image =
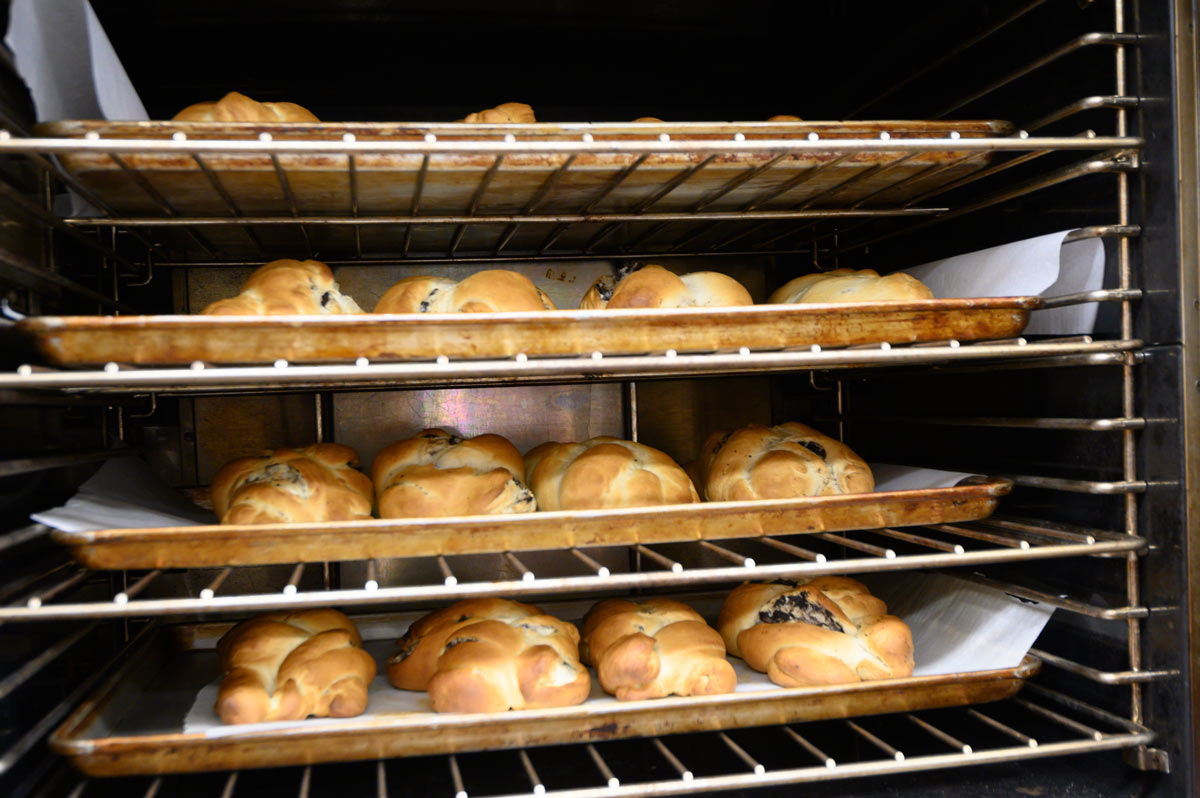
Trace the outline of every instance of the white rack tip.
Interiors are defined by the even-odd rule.
[[[114,362],[109,362],[104,365],[103,370],[106,373],[114,373],[119,372],[120,368],[118,364]]]
[[[594,141],[594,136],[590,133],[584,133],[582,136],[582,141],[586,143],[590,143]]]
[[[527,571],[522,574],[522,581],[526,582],[530,582],[535,581],[536,577],[534,573],[530,571]]]
[[[524,353],[518,353],[515,357],[516,362],[520,362],[523,363],[528,361],[528,356]]]
[[[426,133],[423,140],[427,143],[435,143],[437,140],[437,135],[430,133]]]
[[[684,569],[681,563],[676,562],[672,564],[671,569],[673,573],[678,574],[682,573]]]
[[[378,589],[379,585],[376,580],[367,580],[364,585],[364,590],[369,591],[374,591]]]
[[[263,132],[259,134],[258,139],[263,142],[269,142],[273,140],[273,138],[271,134],[267,132]]]
[[[892,347],[890,343],[886,342],[882,342],[880,345],[880,349],[883,351],[890,351]]]
[[[1019,549],[1026,550],[1030,549],[1030,545],[1028,541],[1024,540],[1020,540]]]
[[[603,357],[603,353],[599,351],[593,351],[590,356],[592,360],[601,360]]]
[[[953,140],[957,140],[961,138],[961,134],[957,131],[950,131],[949,138]]]
[[[602,566],[597,572],[598,577],[606,577],[610,576],[611,572],[608,567]]]
[[[544,784],[537,784],[533,786],[533,794],[540,796],[545,794],[546,790]]]
[[[436,363],[439,365],[446,365],[450,362],[448,356],[443,355],[439,355],[436,359]]]
[[[895,761],[900,762],[905,760],[904,754],[900,751],[896,751],[894,755]]]
[[[672,358],[676,357],[678,353],[675,349],[667,349],[664,355],[668,358]]]
[[[739,132],[734,135],[734,141],[738,142],[742,142],[746,140],[745,134]]]
[[[753,568],[757,565],[753,558],[747,557],[744,561],[743,565],[747,568]]]
[[[356,141],[356,136],[352,133],[348,132],[343,134],[342,139],[344,142],[349,143]]]
[[[965,548],[960,544],[955,544],[953,551],[956,554],[965,554]]]
[[[370,365],[369,359],[365,357],[358,357],[355,361],[355,365],[358,367],[366,367]]]
[[[39,609],[42,605],[42,600],[37,597],[31,597],[26,603],[27,608],[32,609]]]
[[[0,140],[10,140],[12,136],[10,131],[5,129],[1,129],[0,132]]]
[[[659,142],[670,142],[670,135],[666,133],[663,133],[658,136]]]
[[[745,346],[739,347],[739,355],[743,356],[747,356],[751,354],[750,348]]]
[[[199,594],[199,598],[203,600],[208,600],[214,598],[214,591],[209,588],[203,588]]]
[[[1096,539],[1090,535],[1085,536],[1085,544],[1092,545],[1096,543]]]
[[[113,598],[113,602],[116,604],[121,605],[127,604],[129,600],[128,594],[124,592],[121,592],[116,594]]]
[[[968,744],[964,744],[962,747],[962,752],[965,756],[973,753],[973,748]]]
[[[819,140],[819,135],[815,132],[810,132],[807,137],[809,141],[815,141]]]
[[[694,774],[690,771],[684,771],[681,775],[681,779],[686,782],[691,782],[694,778]]]
[[[1017,137],[1021,139],[1025,139],[1029,138],[1030,134],[1025,130],[1021,130],[1017,132]]]
[[[172,134],[172,140],[177,141],[187,141],[187,134],[181,131],[178,131]]]
[[[455,798],[468,798],[468,793],[464,790],[456,791]]]
[[[948,344],[950,348],[955,349],[959,348],[962,344],[956,339],[951,339]]]
[[[607,782],[607,786],[611,789],[617,789],[620,785],[620,781],[615,777],[610,777]]]
[[[889,548],[885,550],[885,554],[884,555],[886,559],[895,559],[897,555],[895,551]]]
[[[510,133],[505,135],[503,140],[507,143],[516,143],[516,136]]]
[[[1024,346],[1028,345],[1028,340],[1023,337],[1019,337],[1016,342],[1018,346]],[[1091,339],[1084,341],[1086,343],[1091,343]]]
[[[275,368],[279,369],[283,369],[287,368],[289,364],[287,360],[281,358],[276,360],[275,360],[273,364]]]
[[[20,376],[30,376],[33,372],[32,366],[26,364],[22,364],[17,369],[17,374]]]
[[[204,362],[199,360],[193,361],[190,365],[191,370],[204,370],[205,366]]]
[[[823,554],[818,553],[816,556],[815,562],[819,563],[823,563],[827,562],[827,557]]]
[[[98,140],[100,137],[99,133],[95,131],[89,131],[84,135],[85,139],[92,140]]]
[[[1038,747],[1038,741],[1032,738],[1027,743],[1028,747],[1033,748]]]
[[[880,140],[890,140],[890,133],[884,131],[879,134]]]
[[[283,593],[286,595],[294,595],[297,591],[297,586],[290,584],[283,587]]]
[[[765,767],[761,764],[755,764],[754,771],[755,775],[764,775],[766,771]]]
[[[450,587],[456,586],[458,583],[457,577],[452,575],[445,577],[444,581],[444,585]]]
[[[825,761],[825,767],[829,769],[834,769],[836,766],[836,761],[832,758],[827,758]]]
[[[819,344],[814,344],[810,347],[810,351],[815,354],[815,353],[819,353],[823,350]]]

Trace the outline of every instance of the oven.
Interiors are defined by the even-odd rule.
[[[302,137],[216,139],[158,136],[149,156],[186,162],[191,182],[174,184],[148,166],[131,133],[45,131],[10,63],[5,65],[0,140],[0,298],[6,326],[0,365],[0,719],[0,793],[17,796],[605,796],[690,794],[965,795],[1193,795],[1198,790],[1200,557],[1194,542],[1200,413],[1196,5],[1182,0],[1023,0],[912,4],[530,3],[500,10],[481,3],[409,4],[372,0],[356,4],[92,3],[153,120],[235,88],[263,100],[297,100],[326,119],[446,121],[507,99],[527,100],[561,135],[503,132],[463,144],[450,127],[400,146],[344,135],[306,156]],[[118,762],[123,754],[63,741],[62,729],[120,723],[90,697],[157,663],[164,638],[204,650],[227,624],[268,608],[336,606],[394,636],[412,616],[462,597],[496,595],[569,607],[632,591],[709,600],[744,580],[824,573],[904,575],[951,574],[1055,610],[1030,653],[1041,664],[1016,694],[926,709],[866,701],[811,721],[754,712],[728,726],[674,725],[669,711],[631,732],[598,729],[554,739],[504,725],[443,752],[377,741],[379,755],[304,751],[134,775],[84,775],[60,756]],[[484,553],[338,558],[250,566],[213,561],[197,567],[83,568],[32,514],[63,503],[103,464],[132,455],[165,482],[200,500],[219,465],[244,452],[330,440],[354,446],[366,463],[386,442],[434,425],[504,433],[523,451],[542,441],[610,434],[654,445],[686,463],[713,429],[800,419],[846,441],[867,459],[990,476],[1012,483],[992,517],[979,521],[686,542],[518,546]],[[595,278],[632,261],[736,275],[757,299],[797,274],[850,266],[887,272],[1058,231],[1104,249],[1102,285],[1049,300],[1056,307],[1096,309],[1093,332],[802,347],[401,361],[144,365],[118,359],[81,368],[54,367],[14,328],[43,316],[196,313],[273,257],[316,257],[332,265],[344,290],[374,297],[402,276],[427,273],[459,278],[490,265],[521,271],[554,297],[577,296]],[[889,123],[754,151],[755,121],[786,112],[810,120],[1007,120],[1013,128],[934,137],[954,158],[923,162],[931,148]],[[405,182],[372,186],[369,159],[382,153],[414,159]],[[239,155],[267,163],[258,183],[233,181],[213,163]],[[322,205],[311,171],[291,169],[300,157],[321,157],[339,208]],[[83,156],[109,160],[100,183],[87,183],[69,165]],[[161,706],[133,707],[152,727],[179,710],[166,692]],[[594,153],[624,160],[598,178],[581,166]],[[429,166],[450,155],[470,162],[452,175]],[[522,157],[551,163],[522,181]],[[776,180],[793,156],[816,160]],[[623,124],[653,114],[666,126]]]

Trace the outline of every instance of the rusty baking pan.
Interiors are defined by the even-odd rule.
[[[593,678],[593,693],[584,704],[573,707],[480,714],[440,714],[430,711],[424,694],[395,691],[380,680],[371,690],[395,694],[389,709],[350,719],[310,719],[299,723],[185,727],[184,719],[220,676],[213,644],[228,625],[212,624],[159,630],[49,737],[50,746],[89,776],[120,776],[238,769],[501,749],[746,727],[984,703],[1011,697],[1040,669],[1040,661],[1028,655],[1017,667],[813,688],[779,688],[735,658],[741,690],[728,695],[618,702],[604,695]],[[358,618],[366,649],[381,661],[394,650],[394,642],[415,614]],[[561,617],[576,617],[555,607]]]
[[[590,546],[680,542],[841,531],[968,521],[988,517],[1013,485],[1006,479],[972,476],[954,486],[781,500],[704,503],[607,510],[543,512],[449,518],[399,519],[321,523],[251,525],[209,525],[68,532],[56,530],[51,534],[85,567],[98,570],[142,568],[232,566],[543,550]]]
[[[275,142],[326,141],[341,147],[345,134],[352,134],[359,148],[374,142],[409,142],[490,143],[513,135],[517,145],[592,142],[600,150],[608,142],[657,142],[666,134],[671,146],[664,152],[510,152],[499,163],[491,153],[356,152],[353,158],[344,152],[268,154],[254,153],[159,151],[107,152],[62,153],[63,166],[118,215],[148,217],[432,216],[454,216],[471,207],[476,216],[518,215],[535,206],[539,215],[640,212],[649,199],[655,212],[684,212],[703,202],[705,212],[737,212],[752,204],[760,211],[810,208],[893,208],[986,167],[993,153],[953,148],[953,140],[1008,137],[1015,129],[1004,121],[896,121],[863,122],[471,125],[457,124],[355,123],[302,124],[64,121],[38,125],[38,137],[162,141],[181,133],[189,140],[256,140],[266,132]],[[455,223],[414,227],[372,224],[359,230],[343,225],[310,225],[306,231],[313,249],[324,254],[368,252],[374,256],[448,250],[453,241],[458,252],[490,251],[502,229],[476,224],[457,232]],[[275,225],[255,226],[257,241],[235,226],[204,229],[203,238],[220,253],[254,258],[261,254],[258,244],[272,251],[305,244],[298,231]],[[892,147],[905,139],[946,139],[946,148],[915,152],[893,149],[837,150],[836,140],[879,141],[885,132]],[[507,251],[538,251],[549,232],[546,224],[522,225],[507,234]],[[581,251],[603,225],[577,223],[555,235],[557,250]],[[810,133],[830,147],[806,151],[738,150],[738,141],[797,141],[811,147]],[[163,230],[172,250],[210,258],[184,230]],[[630,237],[641,235],[652,223],[630,226]],[[685,223],[671,229],[691,232]],[[658,233],[656,243],[673,239]],[[487,190],[475,197],[486,178]],[[728,144],[713,152],[713,142]]]
[[[280,359],[296,363],[353,362],[361,356],[373,361],[430,360],[440,356],[463,359],[582,355],[598,351],[610,355],[641,354],[674,350],[680,353],[738,351],[742,346],[758,351],[820,346],[837,347],[885,342],[895,344],[954,339],[964,341],[1017,336],[1042,300],[1036,296],[733,307],[636,310],[573,310],[509,313],[405,314],[248,317],[190,315],[41,317],[19,321],[16,329],[33,338],[40,352],[55,365],[80,366],[113,362],[140,365],[186,365],[196,361],[217,364],[270,363]]]

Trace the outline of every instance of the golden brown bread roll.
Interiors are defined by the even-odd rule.
[[[441,429],[429,429],[412,438],[392,444],[378,453],[371,467],[380,518],[430,517],[529,512],[537,510],[533,493],[523,484],[524,466],[520,453],[509,441],[499,435],[487,434],[464,440]]]
[[[341,293],[330,269],[325,263],[313,260],[298,261],[289,259],[280,259],[265,264],[252,273],[237,296],[216,301],[205,307],[202,313],[208,315],[281,315],[300,314],[363,313],[353,299]]]
[[[400,650],[387,661],[388,678],[393,686],[408,690],[427,690],[435,712],[479,712],[575,705],[584,702],[590,690],[590,678],[578,655],[579,632],[573,625],[543,613],[536,607],[499,598],[467,599],[425,616],[413,624],[399,642]]]
[[[824,576],[805,582],[778,581],[764,584],[746,583],[732,591],[719,614],[718,629],[730,654],[743,658],[753,669],[767,673],[774,683],[787,687],[811,686],[911,676],[914,666],[912,637],[909,627],[898,617],[887,615],[885,603],[872,595],[862,583],[843,576]]]
[[[699,502],[699,497],[687,473],[665,453],[639,443],[600,435],[584,442],[565,443],[547,442],[529,451],[525,457],[526,478],[541,510],[604,509]]]
[[[229,92],[221,100],[214,102],[204,102],[188,106],[173,117],[173,121],[210,122],[320,122],[318,118],[308,110],[297,104],[288,102],[258,102],[238,92]]]
[[[467,123],[533,123],[537,121],[532,107],[524,103],[514,102],[508,102],[489,109],[469,114],[465,118],[455,121]]]
[[[663,120],[659,118],[650,116],[645,116],[633,120],[633,122],[638,123],[663,123]]]
[[[580,309],[707,307],[750,305],[754,303],[747,290],[734,279],[716,272],[699,272],[677,275],[658,265],[649,264],[644,266],[620,269],[616,276],[606,275],[597,280],[589,289],[580,303]]]
[[[252,524],[363,520],[370,519],[373,494],[371,480],[357,470],[358,457],[351,447],[330,443],[318,443],[299,449],[279,449],[257,456],[240,458],[228,463],[217,472],[210,484],[213,507],[222,524]]]
[[[736,501],[762,499],[777,499],[868,492],[874,490],[874,479],[868,465],[845,444],[797,422],[789,422],[769,428],[753,424],[731,432],[715,432],[707,439],[700,456],[701,489],[707,501]]]
[[[935,298],[932,291],[917,279],[904,273],[895,273],[882,277],[874,270],[835,269],[828,272],[804,275],[788,282],[772,293],[768,300],[768,304],[812,303],[823,302],[863,302],[887,300],[918,300]]]
[[[505,270],[484,270],[459,281],[429,276],[416,276],[404,278],[392,286],[377,303],[374,313],[426,313],[535,311],[555,309],[554,303],[531,280],[516,272]]]
[[[799,117],[794,115],[784,114],[771,116],[767,121],[772,122],[797,122],[804,121]]]
[[[602,687],[620,700],[636,700],[676,695],[709,695],[732,692],[736,685],[736,673],[726,658],[722,639],[693,608],[669,598],[649,598],[641,601],[618,599],[605,600],[592,607],[583,620],[581,651],[583,662],[596,668]]]
[[[219,688],[216,709],[223,723],[234,724],[303,719],[307,717],[349,717],[361,714],[367,706],[367,690],[376,673],[376,661],[361,648],[361,638],[354,624],[343,614],[330,608],[288,613],[269,613],[238,624],[221,638],[217,645],[224,677]]]

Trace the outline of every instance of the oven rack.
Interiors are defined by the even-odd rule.
[[[695,376],[880,366],[1015,362],[1025,366],[1068,357],[1109,361],[1142,348],[1141,340],[1101,340],[1085,335],[1038,340],[1024,337],[968,343],[953,340],[913,344],[871,344],[842,348],[823,348],[818,345],[799,351],[752,351],[745,346],[737,353],[678,354],[673,350],[648,355],[606,356],[599,351],[583,357],[526,357],[486,360],[452,360],[444,355],[434,360],[375,364],[364,358],[342,365],[293,365],[282,359],[269,366],[213,366],[197,361],[188,368],[134,367],[109,362],[101,369],[57,369],[26,364],[0,376],[0,390],[49,390],[98,393],[155,393],[166,395],[245,391],[257,392],[379,388],[401,386],[514,384],[519,383],[631,380],[682,375]]]
[[[1089,175],[1134,170],[1144,140],[1133,136],[1031,136],[1026,130],[1009,137],[908,138],[883,131],[875,138],[746,139],[756,126],[716,125],[718,139],[687,139],[687,129],[656,138],[596,139],[604,125],[566,126],[574,140],[550,140],[519,128],[470,141],[440,139],[432,131],[422,140],[358,141],[352,133],[335,140],[249,139],[190,139],[180,130],[171,138],[107,138],[93,130],[84,138],[19,138],[0,130],[0,153],[26,153],[43,163],[48,156],[101,155],[115,161],[156,215],[116,213],[103,201],[104,216],[44,220],[74,238],[83,230],[124,230],[144,246],[147,275],[153,260],[178,266],[292,255],[354,257],[354,262],[476,259],[504,260],[567,256],[714,254],[808,251],[847,229],[872,219],[905,216],[927,217],[923,225],[952,218]],[[421,164],[397,213],[361,212],[359,190],[364,158],[415,157]],[[228,156],[269,156],[277,197],[265,212],[247,212],[208,160]],[[139,167],[139,160],[161,156],[191,164],[208,182],[199,184],[214,212],[185,213],[153,183],[153,169]],[[974,198],[945,203],[942,195],[1004,173],[1049,153],[1087,152],[1087,157]],[[321,158],[321,173],[343,169],[336,182],[347,195],[336,212],[306,213],[312,203],[288,158]],[[478,181],[462,201],[438,202],[438,173],[429,162],[451,157],[481,157]],[[560,164],[516,199],[506,190],[502,212],[488,210],[489,187],[521,172],[523,158],[549,159]],[[582,180],[578,199],[560,199],[581,171],[579,158],[613,157],[625,166],[598,185]],[[753,158],[729,177],[714,177],[705,166],[734,158]],[[790,176],[779,171],[797,156],[827,159]],[[951,160],[918,168],[909,161],[937,152],[956,154]],[[646,176],[656,158],[676,158],[679,163]],[[985,167],[978,160],[990,153],[1013,156]],[[840,247],[839,251],[863,246],[869,239]],[[118,256],[115,238],[107,248]],[[162,238],[175,230],[185,237]]]
[[[0,608],[0,622],[152,616],[333,606],[364,606],[410,602],[446,602],[480,596],[530,596],[657,588],[670,589],[743,581],[982,565],[1083,556],[1126,556],[1146,550],[1145,540],[1135,536],[1056,523],[997,517],[979,522],[711,542],[570,548],[566,550],[349,561],[340,563],[340,585],[332,584],[329,564],[313,563],[275,566],[237,595],[227,593],[234,571],[249,574],[259,567],[229,567],[175,571],[117,572],[123,587],[111,599],[88,602],[61,600],[94,574],[72,565],[59,566],[41,579],[9,592],[8,605]]]
[[[548,796],[555,798],[610,798],[704,793],[899,774],[963,766],[997,764],[1149,745],[1156,735],[1143,726],[1038,684],[1027,684],[1020,696],[992,704],[870,717],[609,742],[599,741],[549,747],[396,759],[331,766],[97,780],[74,776],[47,795],[88,798],[103,794],[147,798],[175,793],[186,779],[191,794],[223,798],[254,791],[256,783],[269,783],[273,793],[308,798],[351,792],[380,797],[415,794],[453,798]]]

